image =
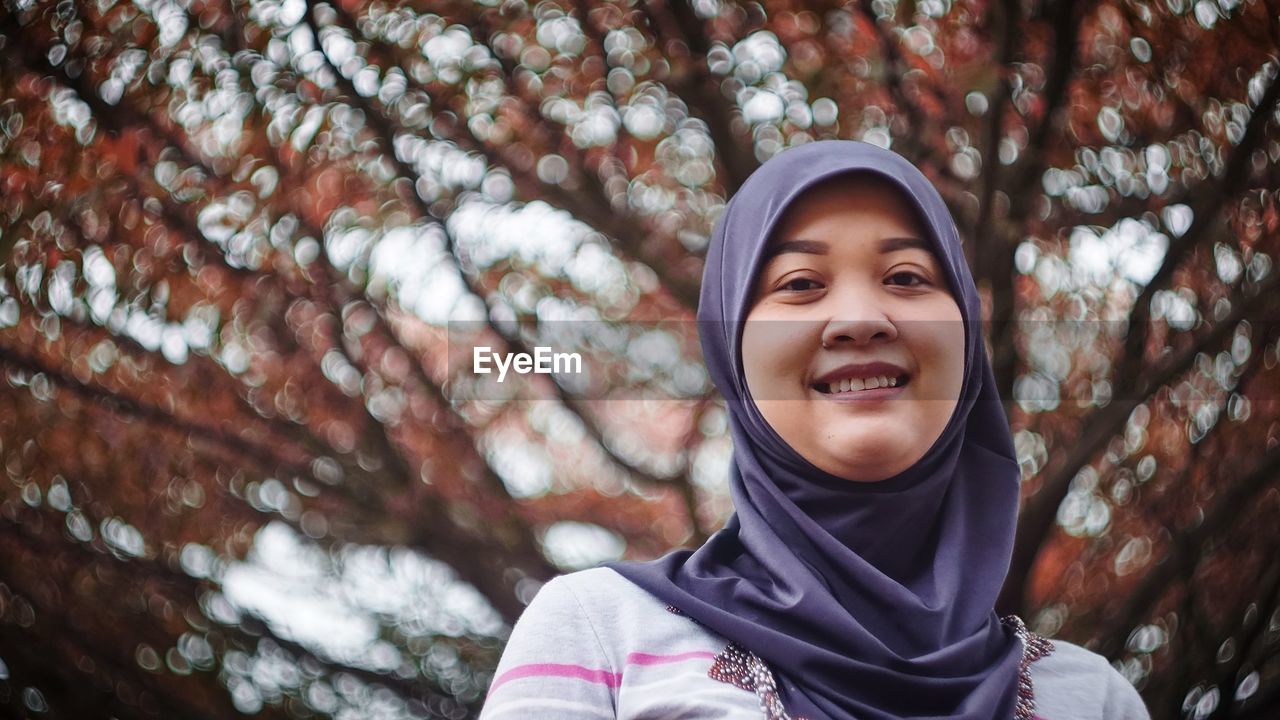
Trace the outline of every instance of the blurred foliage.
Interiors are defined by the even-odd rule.
[[[724,410],[699,368],[693,316],[703,247],[725,200],[760,162],[787,147],[822,138],[858,138],[903,152],[936,182],[958,221],[991,318],[989,339],[1024,473],[1024,505],[1004,609],[1022,613],[1039,632],[1091,644],[1140,688],[1156,717],[1263,718],[1280,713],[1280,337],[1275,324],[1280,213],[1279,4],[1274,0],[882,0],[808,3],[717,0],[410,2],[3,0],[0,36],[0,706],[11,718],[468,717],[478,709],[510,624],[539,585],[556,572],[701,542],[731,511],[722,478],[729,449]],[[555,334],[581,345],[593,371],[588,385],[540,376],[478,387],[460,371],[451,331],[466,321],[493,347],[525,351]]]

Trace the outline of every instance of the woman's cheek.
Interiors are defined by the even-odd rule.
[[[820,344],[821,324],[811,320],[786,319],[765,313],[749,318],[743,337],[744,360],[748,360],[747,353],[751,354],[750,360],[767,365],[775,371],[795,366],[807,367],[811,364],[813,348]]]
[[[812,410],[803,393],[798,391],[799,380],[804,379],[812,358],[803,352],[804,343],[812,341],[812,332],[817,323],[763,316],[759,313],[749,319],[743,336],[742,359],[748,389],[765,421],[789,444],[807,458],[812,454],[806,444],[810,440],[806,420]],[[820,331],[816,336],[820,342]]]

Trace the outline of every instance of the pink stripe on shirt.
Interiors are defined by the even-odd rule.
[[[592,669],[574,664],[542,663],[520,665],[504,673],[493,682],[488,694],[491,695],[500,686],[510,681],[531,677],[559,677],[580,679],[606,685],[610,687],[617,687],[621,680],[621,673],[616,673],[604,670]]]
[[[690,659],[714,659],[716,654],[709,651],[692,651],[673,655],[660,655],[638,652],[630,652],[625,659],[626,664],[645,665],[654,665],[680,661]]]
[[[493,682],[487,695],[492,695],[496,689],[507,682],[530,677],[557,677],[579,679],[612,687],[619,687],[623,673],[589,668],[574,664],[546,663],[537,663],[518,666],[504,673]],[[716,654],[709,651],[693,651],[672,655],[661,655],[639,652],[628,653],[625,661],[627,665],[639,665],[646,666],[677,662],[690,659],[713,659]]]

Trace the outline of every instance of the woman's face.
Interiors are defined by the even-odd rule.
[[[964,376],[965,331],[961,313],[927,235],[904,198],[891,185],[872,176],[841,177],[808,190],[792,203],[770,241],[743,332],[741,354],[748,387],[764,418],[790,446],[821,470],[855,481],[880,481],[907,469],[925,454],[945,428],[957,404]]]

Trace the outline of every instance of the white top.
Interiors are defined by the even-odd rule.
[[[580,720],[588,718],[627,720],[760,720],[766,716],[757,693],[709,676],[709,671],[730,643],[686,616],[671,613],[663,602],[609,568],[594,568],[555,578],[544,585],[516,623],[499,663],[480,720]],[[1053,639],[1054,651],[1030,665],[1035,701],[1035,716],[1043,720],[1151,720],[1137,691],[1104,658],[1075,644]]]

